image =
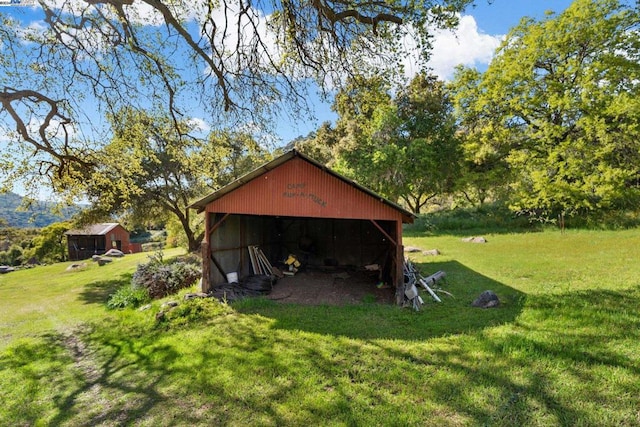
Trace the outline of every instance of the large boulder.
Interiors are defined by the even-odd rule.
[[[110,249],[104,254],[104,256],[111,257],[123,257],[124,255],[125,254],[121,251],[117,249],[112,249],[114,248]]]
[[[489,308],[496,307],[500,305],[499,299],[495,292],[491,290],[486,290],[479,295],[472,303],[472,307]]]

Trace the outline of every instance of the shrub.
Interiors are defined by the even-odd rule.
[[[136,308],[149,301],[149,293],[144,289],[135,287],[131,285],[127,285],[118,289],[115,293],[111,295],[107,303],[107,307],[111,309]]]
[[[9,256],[11,260],[11,265],[16,266],[21,265],[23,260],[23,248],[19,245],[12,245],[8,251]]]
[[[178,260],[167,263],[163,263],[161,254],[156,254],[145,264],[140,264],[133,276],[132,281],[133,286],[138,288],[145,289],[151,298],[161,298],[175,293],[181,289],[191,286],[197,280],[201,277],[201,271],[199,266],[191,262],[187,262]]]
[[[199,268],[202,264],[201,259],[198,255],[192,254],[183,255],[177,256],[166,261],[167,264],[180,263],[190,264]]]

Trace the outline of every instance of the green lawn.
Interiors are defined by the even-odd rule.
[[[581,231],[486,235],[487,244],[465,243],[456,235],[406,236],[404,244],[442,251],[438,257],[411,256],[425,274],[443,270],[447,273],[446,289],[455,295],[438,304],[425,297],[426,305],[421,312],[367,303],[345,307],[283,305],[267,300],[245,301],[229,307],[219,304],[181,304],[184,317],[157,324],[158,301],[149,311],[106,311],[106,297],[122,283],[127,283],[137,263],[145,261],[144,256],[130,256],[104,267],[89,266],[85,271],[66,273],[62,264],[0,276],[0,338],[0,425],[337,425],[480,425],[601,426],[640,425],[640,229],[624,231]],[[499,308],[484,310],[470,307],[471,300],[483,290],[493,289],[503,301]]]

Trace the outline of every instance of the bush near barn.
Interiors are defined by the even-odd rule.
[[[163,261],[162,253],[157,253],[149,257],[149,262],[139,265],[136,271],[133,275],[132,282],[133,287],[146,290],[150,298],[154,299],[161,298],[175,293],[181,289],[191,286],[200,278],[202,274],[199,260],[195,257],[184,257],[173,259],[168,262]]]

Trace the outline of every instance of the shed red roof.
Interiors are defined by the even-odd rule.
[[[99,223],[85,226],[81,229],[76,229],[65,232],[65,235],[83,235],[88,236],[105,235],[116,227],[120,225],[119,223]]]
[[[345,177],[293,149],[215,192],[191,204],[190,207],[201,211],[261,215],[390,220],[401,218],[403,223],[412,223],[415,215],[372,191]]]

